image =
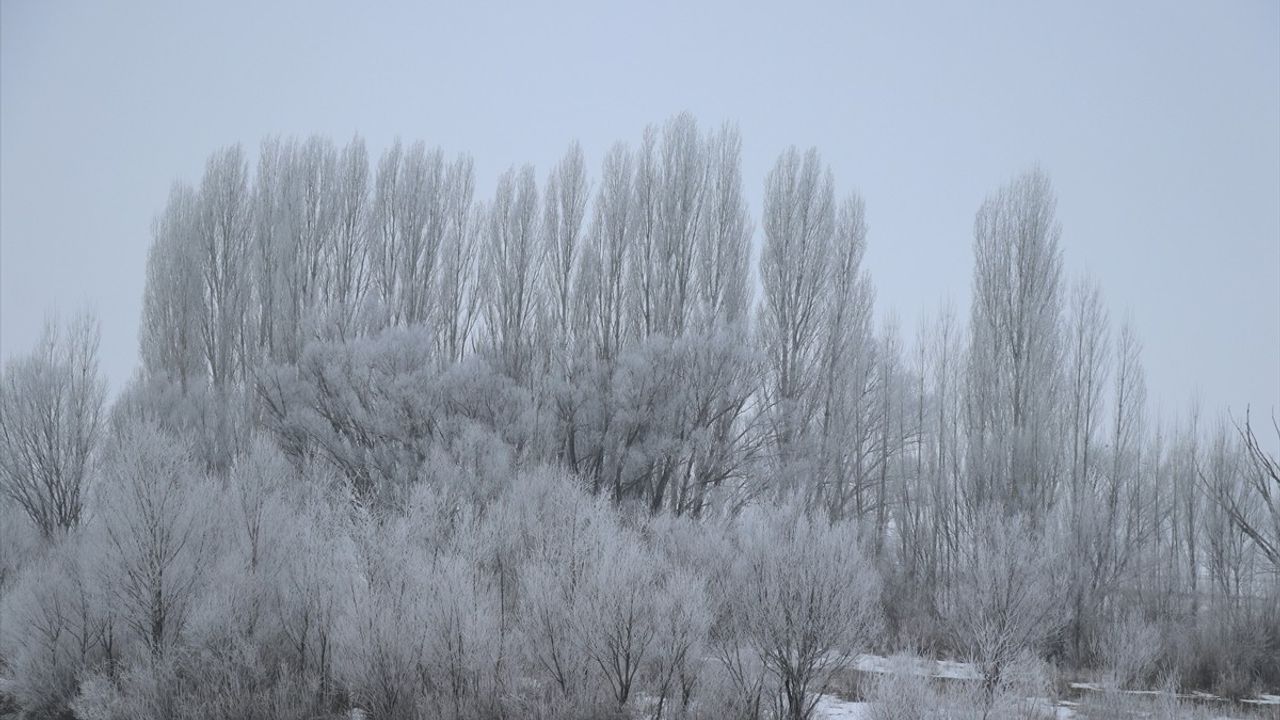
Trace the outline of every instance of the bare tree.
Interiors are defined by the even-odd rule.
[[[105,385],[98,368],[99,326],[93,317],[85,313],[63,330],[55,320],[47,320],[41,341],[30,355],[8,361],[0,375],[0,492],[22,509],[46,537],[79,523],[83,505],[83,491],[91,457],[101,432]]]

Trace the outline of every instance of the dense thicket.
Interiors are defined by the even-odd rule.
[[[865,206],[855,193],[842,196],[817,151],[785,150],[767,176],[758,226],[744,196],[738,132],[729,125],[709,132],[684,114],[605,154],[596,178],[575,144],[539,183],[533,167],[512,168],[480,199],[471,159],[397,141],[372,163],[362,142],[266,140],[251,164],[239,145],[214,153],[197,188],[178,182],[154,225],[140,337],[142,368],[107,413],[96,365],[96,329],[83,322],[6,366],[0,382],[0,671],[1,691],[29,715],[86,717],[316,717],[358,707],[373,717],[811,717],[819,693],[861,652],[906,649],[976,661],[983,681],[973,702],[998,714],[1027,664],[1047,661],[1124,686],[1173,675],[1185,686],[1239,692],[1280,685],[1280,475],[1250,428],[1193,411],[1181,419],[1154,417],[1146,405],[1140,339],[1129,324],[1114,332],[1097,284],[1067,278],[1051,182],[1037,169],[1017,177],[984,201],[975,218],[973,296],[968,325],[946,306],[906,341],[894,321],[876,324],[872,283],[861,263],[869,237]]]

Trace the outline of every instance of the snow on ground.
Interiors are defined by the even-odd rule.
[[[844,700],[830,695],[821,695],[815,709],[815,720],[868,720],[871,716],[872,703],[867,702],[857,702]],[[1073,712],[1069,707],[1057,705],[1054,709],[1057,720],[1070,720],[1075,717]],[[1044,699],[1044,704],[1048,707],[1049,701]]]
[[[861,654],[854,659],[853,668],[864,673],[884,674],[905,672],[917,676],[956,680],[978,680],[982,677],[972,663],[944,660],[940,661],[913,657],[887,657],[870,654]],[[823,720],[862,720],[869,716],[870,703],[846,701],[834,696],[822,695],[817,707],[817,717]],[[1076,717],[1077,703],[1063,699],[1054,707],[1058,720],[1065,720]],[[1280,695],[1261,694],[1256,697],[1240,701],[1248,705],[1280,707]],[[1072,688],[1086,692],[1102,692],[1106,689],[1099,683],[1078,682],[1069,684]],[[1221,700],[1218,696],[1199,691],[1179,696],[1188,700],[1208,701]],[[1123,690],[1125,694],[1152,696],[1160,694],[1155,690]]]
[[[820,720],[865,720],[870,717],[870,703],[847,701],[831,695],[821,695],[815,709],[815,719]]]

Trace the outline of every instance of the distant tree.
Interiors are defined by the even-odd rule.
[[[350,482],[357,499],[398,498],[418,477],[429,446],[442,432],[437,374],[432,358],[433,339],[423,329],[400,327],[349,342],[323,341],[308,343],[296,365],[268,366],[259,373],[255,388],[263,413],[263,423],[299,468],[308,458],[318,457],[336,469]]]
[[[594,490],[608,492],[617,500],[641,498],[653,513],[665,508],[676,514],[701,514],[717,487],[746,485],[748,469],[759,453],[759,437],[748,408],[758,374],[758,358],[735,331],[727,329],[706,337],[685,336],[671,341],[658,335],[625,352],[613,374],[608,401],[612,412],[599,440],[603,457],[593,483]]]
[[[74,526],[80,521],[84,500],[84,489],[90,465],[101,432],[106,388],[98,368],[99,325],[91,315],[84,314],[62,329],[56,320],[47,320],[40,343],[29,355],[9,360],[0,374],[0,493],[29,516],[45,537]]]

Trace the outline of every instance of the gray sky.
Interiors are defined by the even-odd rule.
[[[137,330],[150,225],[175,178],[196,182],[211,150],[239,140],[252,150],[266,134],[326,134],[341,143],[359,131],[375,156],[396,134],[474,155],[482,190],[509,164],[529,161],[543,174],[574,137],[581,141],[593,172],[612,141],[638,141],[642,127],[688,108],[707,126],[735,120],[744,136],[744,171],[757,217],[765,172],[786,145],[818,146],[843,191],[857,188],[866,200],[870,232],[867,262],[878,291],[878,312],[896,310],[911,341],[916,321],[949,297],[967,319],[973,216],[985,194],[1037,162],[1055,180],[1068,272],[1090,271],[1100,280],[1114,320],[1130,314],[1144,342],[1150,392],[1168,416],[1197,392],[1206,408],[1280,407],[1280,5],[1272,0],[1230,2],[769,4],[707,3],[456,4],[369,9],[366,3],[211,3],[201,10],[182,3],[90,3],[7,0],[0,5],[0,356],[24,352],[35,342],[46,311],[95,307],[103,327],[102,360],[114,392],[136,367]]]

